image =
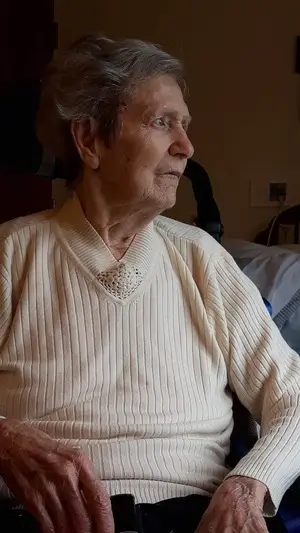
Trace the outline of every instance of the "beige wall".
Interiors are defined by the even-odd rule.
[[[134,36],[160,43],[167,49],[184,60],[191,94],[189,104],[193,118],[191,134],[195,146],[197,159],[203,163],[211,176],[215,194],[221,209],[227,235],[250,238],[269,221],[274,212],[272,208],[250,208],[249,193],[250,181],[287,181],[293,191],[294,202],[300,201],[300,77],[293,73],[293,52],[295,35],[300,34],[300,0],[294,0],[227,0],[152,0],[146,4],[138,0],[56,0],[56,19],[59,24],[59,45],[64,46],[83,32],[99,30],[113,36]],[[194,212],[191,194],[186,183],[181,185],[176,214],[184,220],[189,220]]]

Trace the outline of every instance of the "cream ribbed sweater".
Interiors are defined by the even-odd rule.
[[[256,289],[237,267],[229,255],[210,237],[201,230],[161,217],[139,234],[120,263],[115,260],[98,235],[83,216],[78,200],[74,197],[59,213],[50,212],[7,223],[0,230],[0,415],[28,421],[53,437],[82,447],[92,459],[97,474],[106,484],[112,494],[130,492],[140,501],[151,502],[166,498],[194,493],[212,494],[228,473],[224,465],[232,427],[232,400],[229,386],[262,424],[262,437],[252,451],[232,473],[254,477],[266,484],[276,508],[286,489],[300,473],[300,364],[298,356],[288,348],[270,319]],[[118,277],[109,274],[117,267]]]

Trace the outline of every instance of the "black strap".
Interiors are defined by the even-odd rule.
[[[197,221],[196,219],[197,226],[206,231],[217,240],[220,241],[223,232],[223,228],[219,209],[213,195],[213,192],[209,176],[204,167],[194,160],[189,159],[185,171],[185,175],[191,182],[197,206]]]

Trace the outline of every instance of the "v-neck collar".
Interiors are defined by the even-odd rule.
[[[78,197],[74,194],[63,206],[54,218],[56,225],[61,237],[65,243],[77,257],[81,262],[96,278],[103,272],[116,268],[121,265],[139,269],[143,276],[147,273],[160,247],[159,239],[154,229],[153,223],[148,224],[143,230],[136,235],[122,259],[118,260],[113,256],[106,244],[86,218],[83,211],[80,203]]]

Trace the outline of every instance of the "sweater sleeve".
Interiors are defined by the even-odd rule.
[[[264,510],[266,515],[274,515],[285,492],[300,474],[300,358],[286,343],[265,308],[261,295],[255,286],[240,270],[230,255],[223,251],[212,259],[207,293],[209,319],[217,337],[217,341],[226,361],[229,386],[237,395],[241,402],[261,425],[261,436],[253,448],[238,464],[230,475],[246,476],[260,481],[267,486],[269,493]]]
[[[5,250],[0,237],[0,359],[2,349],[7,337],[11,323],[12,315],[12,289],[10,272],[8,267],[9,261],[8,255]]]

